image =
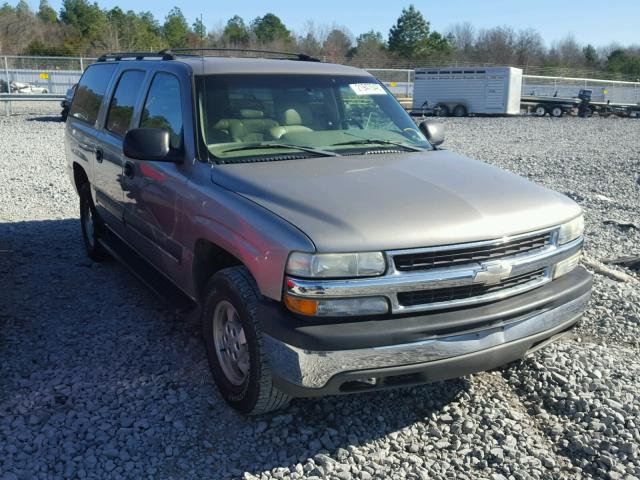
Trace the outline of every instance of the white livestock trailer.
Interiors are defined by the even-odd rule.
[[[446,68],[419,68],[415,70],[415,76],[413,96],[413,113],[428,113],[445,116],[452,115],[460,117],[468,115],[520,115],[520,109],[522,85],[522,69],[510,67],[448,67]]]

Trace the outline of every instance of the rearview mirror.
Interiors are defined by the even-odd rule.
[[[155,128],[137,128],[128,131],[124,139],[123,146],[123,152],[126,157],[139,160],[150,160],[179,163],[183,160],[172,151],[170,144],[170,136],[169,132],[163,129]]]
[[[439,123],[434,123],[427,121],[422,121],[419,126],[420,131],[424,134],[427,139],[432,145],[437,146],[441,145],[445,139],[444,129],[444,125]]]

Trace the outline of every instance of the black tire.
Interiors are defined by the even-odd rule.
[[[214,380],[222,396],[229,405],[239,412],[246,415],[258,415],[285,407],[291,398],[274,386],[270,367],[264,351],[262,331],[257,316],[257,307],[260,296],[256,283],[246,268],[238,266],[224,269],[216,273],[208,283],[204,295],[202,313],[203,336],[209,364]],[[214,319],[220,302],[233,305],[243,329],[249,356],[249,367],[247,376],[243,379],[241,384],[234,384],[225,372],[216,349]]]
[[[435,107],[435,111],[438,113],[436,115],[440,117],[449,117],[450,115],[450,110],[448,106],[443,104],[439,104]]]
[[[539,117],[543,117],[547,114],[547,110],[545,106],[541,104],[539,104],[535,106],[533,110],[534,114]]]
[[[87,254],[92,260],[100,262],[108,259],[111,257],[98,240],[104,231],[105,227],[95,208],[91,194],[91,189],[90,185],[87,181],[80,189],[79,193],[80,199],[80,219],[82,235]],[[91,215],[90,219],[86,216]]]
[[[66,121],[68,116],[68,111],[65,107],[61,112],[61,116],[63,121]]]
[[[459,118],[467,116],[467,110],[465,106],[461,105],[456,105],[453,111],[453,116]]]
[[[564,114],[564,110],[561,106],[557,105],[555,105],[551,107],[549,112],[552,117],[559,118],[563,116]]]

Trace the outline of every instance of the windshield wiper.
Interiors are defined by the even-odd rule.
[[[236,152],[241,151],[261,149],[279,149],[283,148],[288,149],[294,149],[311,153],[323,156],[339,156],[338,153],[299,145],[276,143],[255,143],[252,144],[236,147],[222,151],[221,153]]]
[[[349,135],[351,135],[359,139],[349,141],[332,144],[331,146],[363,145],[368,144],[391,145],[404,148],[413,151],[424,151],[424,149],[419,147],[405,144],[398,142],[380,139],[368,139],[347,133]]]

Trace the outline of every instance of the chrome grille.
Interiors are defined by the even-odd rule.
[[[463,286],[422,290],[418,291],[402,292],[397,295],[399,304],[404,307],[408,307],[460,300],[488,295],[507,289],[510,289],[534,282],[538,282],[546,276],[545,269],[541,269],[524,274],[511,277],[497,284],[493,285],[474,284]]]
[[[436,248],[423,251],[394,255],[393,260],[397,271],[416,271],[440,268],[449,268],[468,264],[534,252],[551,245],[552,241],[552,232],[548,231],[533,236],[508,240],[504,242],[487,245],[465,246],[461,245],[454,249],[442,249]]]

